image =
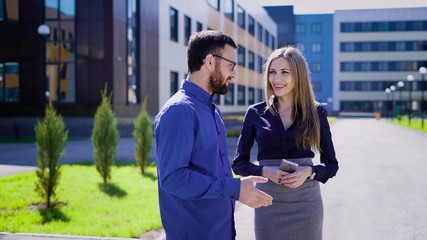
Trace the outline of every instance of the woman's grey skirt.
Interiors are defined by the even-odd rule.
[[[323,216],[323,204],[318,181],[308,179],[300,187],[293,189],[275,183],[271,181],[264,184],[257,184],[257,188],[269,194],[273,197],[273,204],[267,207],[263,207],[255,209],[255,235],[257,240],[322,240]],[[301,158],[297,159],[286,159],[297,163],[302,166],[314,165],[311,158]],[[268,166],[280,166],[280,160],[262,160],[259,165]]]

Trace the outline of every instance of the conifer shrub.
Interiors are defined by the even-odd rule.
[[[56,195],[56,188],[59,184],[60,172],[60,159],[65,151],[65,145],[68,138],[68,131],[65,131],[65,125],[61,116],[56,111],[51,101],[45,108],[45,116],[42,122],[38,121],[35,127],[35,142],[38,152],[38,167],[36,171],[37,178],[36,183],[36,187],[35,189],[37,193],[46,203],[47,208],[52,206],[52,201]]]
[[[135,157],[137,163],[143,175],[145,172],[145,168],[149,160],[152,147],[152,135],[153,137],[152,121],[146,109],[147,101],[147,97],[142,104],[141,110],[138,116],[134,122],[134,128],[133,135],[136,141],[134,149]]]
[[[94,147],[94,160],[96,169],[101,176],[103,180],[104,185],[106,185],[107,181],[111,179],[111,169],[114,163],[116,157],[118,138],[119,140],[119,132],[117,128],[117,120],[111,106],[110,99],[107,95],[107,87],[105,87],[101,94],[102,99],[100,105],[99,105],[95,114],[93,127],[92,134],[92,140]]]

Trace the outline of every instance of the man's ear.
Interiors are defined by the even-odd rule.
[[[204,60],[204,64],[206,68],[210,71],[214,71],[215,65],[214,60],[215,62],[214,56],[212,54],[208,54],[208,56],[207,54]]]

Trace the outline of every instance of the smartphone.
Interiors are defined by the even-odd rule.
[[[292,173],[296,171],[299,165],[296,163],[283,159],[282,159],[280,167],[281,170],[287,172]]]

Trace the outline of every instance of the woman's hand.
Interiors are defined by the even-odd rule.
[[[303,184],[306,180],[312,173],[312,167],[310,166],[299,166],[297,170],[296,171],[292,173],[288,173],[284,172],[285,174],[278,180],[280,184],[286,186],[290,188],[297,188]]]
[[[275,166],[263,166],[262,171],[262,176],[267,178],[273,182],[277,184],[281,184],[281,180],[286,174],[290,174],[279,169],[279,167]]]

